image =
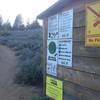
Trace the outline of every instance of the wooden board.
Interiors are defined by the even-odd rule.
[[[90,88],[94,90],[96,90],[100,91],[100,75],[96,75],[95,73],[90,73],[78,70],[74,68],[68,68],[70,69],[59,66],[58,69],[58,78],[69,81],[73,83],[78,84],[85,87]]]
[[[90,73],[94,73],[100,75],[100,66],[99,68],[100,64],[100,58],[93,58],[89,57],[91,58],[87,57],[73,57],[73,69],[75,69],[81,71],[87,72]]]
[[[76,84],[66,81],[64,81],[64,100],[100,100],[100,92],[91,90],[91,89],[86,88]]]
[[[92,47],[85,47],[85,42],[84,41],[76,42],[73,41],[73,56],[77,56],[82,57],[82,56],[87,57],[96,58],[100,58],[100,48]]]

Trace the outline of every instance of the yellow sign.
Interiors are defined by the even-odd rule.
[[[46,78],[46,95],[50,97],[55,100],[64,100],[62,99],[63,97],[63,88],[62,81],[59,80],[48,76]]]
[[[85,41],[87,47],[88,46],[100,46],[100,2],[95,2],[97,3],[88,4],[86,7],[87,18],[86,21],[87,22],[86,25],[86,43]]]

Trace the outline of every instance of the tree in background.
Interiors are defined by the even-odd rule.
[[[11,30],[11,25],[9,21],[9,19],[5,22],[3,24],[3,19],[1,15],[0,16],[0,31],[4,32],[10,30]]]
[[[8,19],[3,25],[2,23],[2,30],[7,31],[11,30],[12,28],[10,23]]]
[[[26,25],[26,30],[29,30],[30,25],[30,21],[28,17]]]
[[[0,16],[0,27],[1,27],[3,23],[3,19],[1,15]]]
[[[26,28],[28,30],[41,28],[41,27],[38,21],[36,20],[35,20],[30,24],[29,20],[27,23]]]
[[[31,24],[30,21],[31,20],[27,19],[27,23],[26,26],[24,25],[22,15],[20,14],[18,14],[15,19],[13,26],[12,27],[10,23],[8,19],[5,23],[3,23],[3,19],[1,15],[0,16],[0,31],[10,30],[14,30],[12,31],[17,30],[15,31],[19,30],[24,31],[25,30],[29,30],[38,29],[42,28],[42,25],[41,27],[38,21],[39,20],[34,20]]]
[[[34,21],[33,21],[31,25],[32,29],[40,28],[40,25],[38,21],[36,20]]]
[[[16,30],[23,30],[25,27],[23,23],[23,19],[21,14],[18,14],[16,17],[13,25],[13,29]]]
[[[1,15],[0,16],[0,32],[2,29],[3,19]]]

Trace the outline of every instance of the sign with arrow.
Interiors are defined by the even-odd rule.
[[[88,4],[86,7],[87,18],[86,21],[86,43],[85,41],[86,46],[95,46],[100,47],[100,2],[95,2],[97,3]]]

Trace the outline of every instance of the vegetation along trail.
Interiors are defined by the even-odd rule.
[[[16,72],[17,59],[15,55],[14,51],[13,51],[9,48],[5,46],[0,45],[0,100],[31,100],[31,98],[33,93],[33,89],[32,87],[28,87],[22,86],[24,87],[14,84],[13,80],[14,78],[14,76]]]

